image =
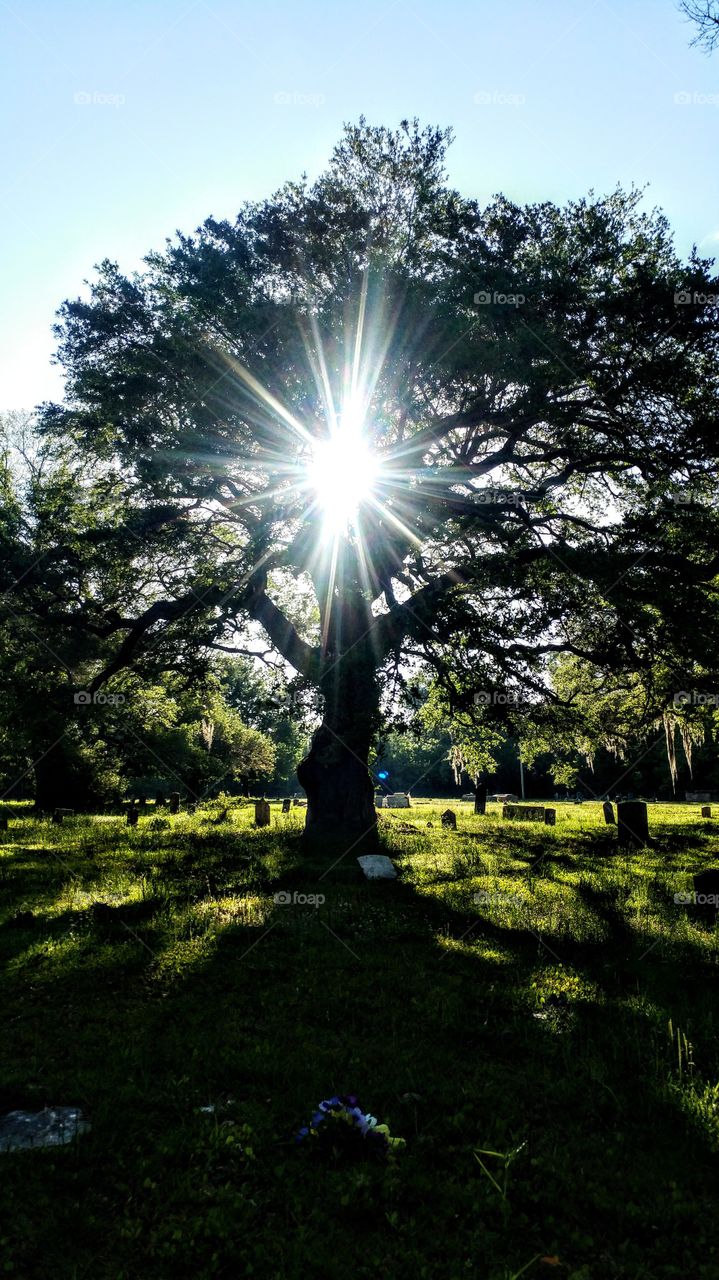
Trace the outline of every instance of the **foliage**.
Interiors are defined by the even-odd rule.
[[[107,499],[98,507],[92,532],[110,569],[100,591],[83,577],[74,600],[60,582],[47,619],[101,639],[90,646],[94,689],[130,663],[145,671],[196,661],[215,647],[246,647],[260,628],[277,658],[321,694],[326,729],[316,745],[316,778],[332,764],[364,762],[379,726],[381,689],[399,663],[424,664],[444,690],[460,687],[467,707],[477,691],[497,697],[509,689],[539,707],[549,700],[546,659],[565,652],[627,681],[662,664],[680,689],[695,663],[717,670],[717,312],[711,262],[677,259],[663,215],[642,211],[640,191],[521,207],[500,196],[483,209],[448,187],[443,172],[448,133],[406,122],[395,130],[349,125],[320,178],[288,183],[269,200],[243,206],[234,222],[209,220],[192,235],[179,235],[131,278],[105,261],[86,298],[63,304],[58,332],[67,379],[67,403],[43,409],[43,432],[95,467]],[[344,414],[360,419],[381,466],[374,504],[363,507],[349,536],[323,541],[306,469],[318,443]]]

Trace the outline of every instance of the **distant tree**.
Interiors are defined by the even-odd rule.
[[[298,774],[308,796],[307,831],[360,847],[377,839],[368,754],[381,723],[382,692],[393,672],[420,661],[471,704],[474,692],[516,687],[539,700],[548,696],[544,668],[551,653],[569,652],[609,671],[636,671],[664,656],[676,665],[716,661],[719,542],[716,504],[718,359],[716,285],[706,260],[678,261],[664,217],[639,211],[639,192],[522,208],[499,196],[485,209],[447,187],[443,167],[448,134],[406,122],[395,132],[361,123],[348,128],[319,180],[289,183],[268,201],[244,206],[233,224],[209,219],[194,236],[180,236],[130,279],[105,261],[87,299],[62,307],[59,352],[67,373],[67,401],[43,410],[44,431],[69,441],[124,488],[136,510],[136,540],[125,539],[125,555],[137,581],[132,609],[94,603],[85,616],[118,644],[112,659],[97,664],[95,689],[127,665],[235,642],[238,632],[261,629],[271,647],[321,698],[324,718]]]
[[[712,52],[719,42],[719,5],[716,0],[682,0],[679,6],[680,10],[697,28],[692,43],[704,47],[707,52]]]

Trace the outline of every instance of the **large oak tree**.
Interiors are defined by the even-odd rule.
[[[663,216],[642,212],[639,192],[522,208],[499,196],[484,208],[448,187],[443,166],[448,134],[404,122],[397,132],[360,123],[346,130],[321,178],[289,183],[267,202],[244,205],[234,223],[210,219],[192,236],[179,235],[130,278],[109,261],[100,267],[89,298],[62,306],[59,351],[67,373],[66,403],[43,408],[44,429],[74,440],[92,465],[121,478],[130,506],[143,512],[144,538],[128,539],[127,556],[144,564],[134,610],[93,607],[93,623],[117,646],[95,679],[98,686],[124,666],[187,644],[230,646],[247,622],[262,630],[286,663],[322,694],[323,720],[299,774],[308,796],[307,830],[370,845],[377,834],[367,752],[379,726],[385,673],[423,662],[438,676],[462,672],[463,690],[515,687],[541,699],[547,656],[565,651],[610,670],[636,670],[666,658],[706,667],[716,624],[717,311],[709,262],[678,260]],[[316,625],[295,606],[302,592],[315,596]],[[165,554],[151,573],[154,536],[162,536]]]

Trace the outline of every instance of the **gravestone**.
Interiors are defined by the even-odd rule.
[[[53,823],[62,824],[64,817],[74,816],[74,810],[69,808],[55,808],[53,815]]]
[[[518,803],[518,796],[513,793],[497,793],[489,798],[501,804],[514,803]]]
[[[127,816],[127,825],[136,826],[138,822],[139,810],[134,805],[128,809]]]
[[[382,808],[386,807],[386,800],[385,796],[381,795],[376,798],[376,808]]]
[[[282,814],[289,813],[291,808],[291,799],[287,797],[283,799],[282,806]]]
[[[390,880],[397,878],[397,871],[389,857],[382,855],[364,855],[356,858],[366,878],[371,880],[378,879]]]
[[[693,875],[693,886],[695,894],[705,896],[712,896],[719,899],[719,869],[709,869]]]
[[[710,819],[712,815],[710,806],[703,806],[701,810],[701,817],[703,818]]]
[[[618,803],[617,808],[618,843],[620,847],[642,847],[649,843],[647,807],[645,802],[632,800]]]
[[[477,786],[474,799],[474,810],[475,814],[483,815],[486,813],[487,793],[487,786],[485,782]]]
[[[165,806],[165,797],[163,793],[157,792],[155,800],[155,804],[156,808],[161,808]]]
[[[543,806],[511,804],[504,804],[502,814],[503,819],[521,820],[545,822],[545,810]]]
[[[270,826],[270,807],[268,802],[264,799],[260,799],[255,802],[255,825],[258,827]]]
[[[180,800],[180,793],[176,791],[169,794],[169,810],[170,814],[176,814],[179,812]]]
[[[442,827],[449,829],[456,830],[457,822],[455,812],[450,809],[448,809],[442,813],[441,818]]]
[[[544,812],[544,819],[545,825],[552,826],[556,826],[556,810],[552,808],[546,808]]]
[[[707,804],[711,802],[712,797],[710,791],[685,791],[685,798],[688,803]]]
[[[409,796],[404,793],[395,793],[388,795],[385,799],[385,807],[394,809],[395,808],[406,808],[410,807],[410,803]]]
[[[603,814],[605,822],[605,825],[615,825],[615,819],[613,806],[611,802],[607,800],[603,804]]]
[[[466,793],[461,796],[462,802],[468,802],[474,800],[474,793]]]

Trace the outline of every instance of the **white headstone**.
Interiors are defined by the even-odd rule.
[[[390,858],[384,855],[362,855],[357,860],[364,874],[367,879],[381,879],[388,880],[397,878],[397,872]]]

